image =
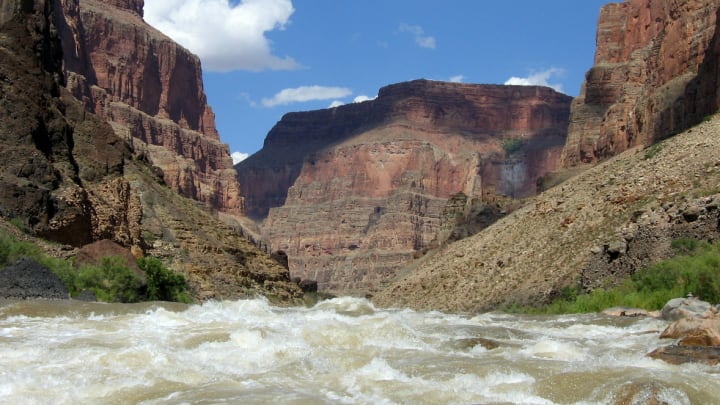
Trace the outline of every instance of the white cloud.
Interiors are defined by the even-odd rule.
[[[373,97],[372,98],[365,95],[359,95],[353,99],[353,103],[361,103],[361,102],[373,100],[377,98],[377,96]]]
[[[283,70],[298,68],[298,64],[290,57],[280,57],[273,55],[269,40],[265,36],[266,32],[284,29],[294,11],[291,0],[241,0],[239,4],[232,5],[228,0],[145,0],[144,19],[150,24],[200,57],[205,69],[215,71],[248,70],[256,71],[268,69]]]
[[[329,108],[333,108],[341,106],[345,104],[345,103],[339,100],[335,100],[327,107]]]
[[[238,151],[234,151],[231,155],[232,160],[234,165],[248,158],[250,154],[246,153],[243,153]]]
[[[413,35],[416,43],[421,47],[425,48],[434,49],[436,48],[436,39],[432,36],[426,36],[422,27],[418,25],[401,24],[399,28],[400,32],[404,32],[409,33]]]
[[[563,69],[551,68],[544,71],[537,72],[533,72],[527,77],[512,77],[503,84],[508,85],[514,85],[533,86],[533,85],[550,87],[559,92],[563,92],[563,86],[559,83],[550,83],[549,81],[552,76],[561,76],[565,73]]]
[[[304,102],[318,100],[322,100],[346,97],[352,94],[351,90],[347,88],[339,87],[311,86],[300,86],[302,87],[284,89],[269,99],[267,98],[262,99],[262,104],[267,107],[271,107],[279,105],[284,105],[299,102]]]
[[[464,81],[465,77],[462,75],[458,75],[450,77],[449,81],[455,83],[461,83]]]

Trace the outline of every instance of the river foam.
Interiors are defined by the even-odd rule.
[[[594,315],[554,317],[526,317],[501,314],[468,315],[378,309],[365,299],[339,298],[308,308],[277,308],[262,299],[205,303],[201,305],[150,303],[132,305],[45,301],[6,303],[0,306],[0,403],[78,403],[308,403],[388,404],[395,403],[611,403],[628,395],[639,400],[650,395],[668,399],[670,403],[712,403],[720,397],[717,368],[699,365],[674,366],[644,356],[648,352],[666,343],[657,339],[664,322],[650,319],[617,319]]]

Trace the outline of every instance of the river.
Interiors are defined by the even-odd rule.
[[[4,302],[0,306],[0,404],[159,404],[172,403],[205,404],[225,403],[254,404],[423,404],[567,404],[644,403],[652,395],[671,404],[720,404],[720,368],[697,364],[671,365],[644,355],[670,342],[657,339],[666,322],[647,318],[610,318],[598,314],[546,317],[499,314],[455,314],[377,309],[365,299],[339,298],[308,308],[278,308],[261,299],[204,303],[190,306],[168,303],[110,304],[61,301]]]

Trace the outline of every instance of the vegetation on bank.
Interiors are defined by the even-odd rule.
[[[119,257],[104,257],[99,265],[84,265],[76,267],[72,260],[52,258],[44,254],[40,248],[33,243],[15,240],[12,236],[0,234],[0,269],[12,265],[24,256],[31,257],[49,269],[61,279],[73,298],[84,291],[92,291],[100,302],[133,302],[158,300],[188,303],[192,302],[185,278],[181,275],[173,272],[165,267],[159,259],[150,257],[142,258],[137,261],[137,265],[145,273],[146,283],[142,282],[141,276],[129,267],[126,259]]]
[[[605,289],[597,289],[587,294],[582,294],[578,288],[565,287],[561,292],[560,297],[547,305],[539,307],[510,307],[511,312],[538,314],[559,314],[599,312],[610,307],[629,307],[650,310],[659,310],[671,299],[685,296],[689,293],[711,303],[720,303],[720,243],[711,244],[693,239],[677,239],[671,244],[677,255],[671,259],[663,261],[638,271],[620,283],[617,287]]]

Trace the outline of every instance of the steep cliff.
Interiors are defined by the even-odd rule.
[[[614,284],[621,277],[670,256],[672,240],[680,237],[718,240],[718,202],[720,198],[720,148],[716,148],[716,135],[720,129],[720,116],[669,139],[649,152],[634,148],[606,161],[527,201],[525,205],[476,235],[454,243],[420,259],[373,298],[378,305],[454,311],[485,311],[512,304],[532,305],[545,302],[558,294],[563,286],[592,288]]]
[[[199,59],[188,51],[142,21],[143,0],[56,0],[59,13],[57,22],[63,46],[63,72],[67,80],[67,87],[76,98],[83,101],[87,109],[110,121],[116,133],[131,143],[135,151],[144,151],[152,163],[163,171],[165,181],[170,187],[191,198],[208,203],[219,210],[242,214],[243,203],[227,146],[220,142],[214,123],[214,116],[206,101],[203,89]]]
[[[547,88],[458,84],[419,80],[385,87],[376,100],[324,110],[286,115],[268,134],[263,150],[237,166],[249,213],[259,216],[270,211],[262,226],[263,239],[272,249],[287,252],[291,275],[318,280],[320,288],[338,293],[366,294],[394,275],[397,270],[429,247],[438,245],[460,232],[455,226],[468,221],[482,227],[499,215],[499,202],[508,197],[522,197],[535,193],[537,180],[545,173],[556,169],[565,136],[570,98]]]
[[[0,13],[0,152],[0,217],[25,230],[28,234],[55,242],[49,249],[64,257],[73,254],[75,248],[96,240],[111,239],[136,253],[162,257],[169,267],[185,275],[196,299],[235,298],[258,294],[272,296],[283,302],[297,302],[303,294],[298,286],[290,281],[289,271],[224,224],[202,203],[183,197],[167,188],[161,174],[148,163],[148,155],[132,148],[139,145],[125,142],[102,117],[86,110],[87,105],[73,97],[65,86],[63,47],[56,22],[65,21],[58,1],[3,1]]]
[[[614,155],[636,145],[647,145],[697,124],[706,116],[715,112],[718,107],[718,58],[720,54],[718,39],[718,15],[720,4],[719,0],[695,0],[681,1],[659,0],[629,0],[622,3],[611,3],[602,8],[598,22],[597,47],[594,65],[588,73],[580,95],[573,103],[568,134],[568,142],[563,152],[563,165],[568,166],[595,162]]]

